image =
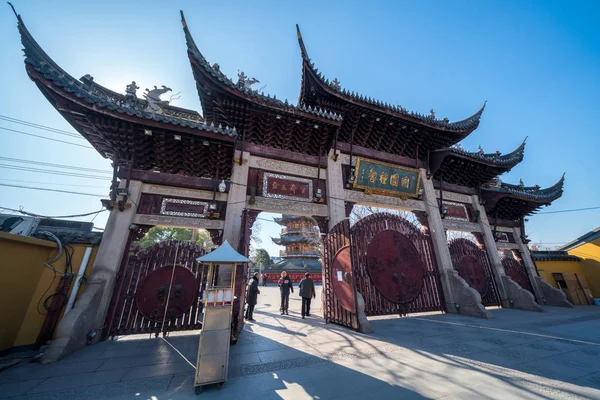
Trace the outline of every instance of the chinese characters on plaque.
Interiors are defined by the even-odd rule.
[[[404,197],[418,197],[420,185],[420,177],[419,170],[394,165],[362,158],[358,158],[356,162],[355,173],[354,188],[365,190],[366,193],[371,193]]]
[[[313,197],[313,183],[311,179],[300,178],[265,172],[263,176],[262,184],[263,186],[263,196],[266,197],[286,199],[306,201],[311,201]]]

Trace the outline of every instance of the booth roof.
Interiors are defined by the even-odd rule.
[[[204,263],[210,263],[212,262],[217,263],[238,263],[249,262],[249,259],[239,253],[233,249],[226,239],[226,241],[223,244],[213,251],[212,252],[198,258],[197,257],[197,261]]]

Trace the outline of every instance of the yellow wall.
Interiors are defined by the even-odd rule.
[[[534,261],[540,276],[547,282],[551,284],[552,286],[557,287],[556,281],[554,279],[552,275],[554,273],[575,273],[581,276],[582,272],[581,267],[581,262],[577,261]]]
[[[581,270],[586,279],[592,293],[596,298],[600,298],[600,238],[595,240],[581,245],[568,251],[569,254],[574,255],[581,258]]]
[[[61,275],[65,268],[66,257],[64,253],[53,265],[60,273],[56,274],[49,268],[43,263],[54,255],[57,247],[54,242],[4,233],[0,232],[0,270],[2,277],[3,291],[0,292],[0,313],[2,320],[0,327],[0,351],[16,346],[29,345],[34,344],[39,334],[45,318],[38,310],[45,314],[46,312],[42,304],[44,299],[53,293],[60,281]],[[71,246],[75,250],[72,263],[73,271],[76,275],[87,246],[94,247],[86,269],[86,276],[89,276],[97,250],[97,246],[76,244]],[[78,297],[86,286],[82,285],[79,291]],[[75,283],[75,279],[72,280],[71,289]]]

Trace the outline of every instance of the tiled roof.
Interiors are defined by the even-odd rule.
[[[127,115],[166,123],[220,134],[231,137],[237,137],[236,128],[224,127],[206,123],[196,111],[166,105],[162,105],[162,114],[149,111],[147,102],[141,98],[129,99],[124,95],[110,90],[94,82],[90,75],[86,75],[79,80],[77,80],[60,68],[43,50],[34,39],[26,27],[21,17],[17,14],[18,22],[18,28],[21,35],[21,40],[24,47],[25,61],[32,69],[41,74],[56,87],[65,92],[73,95],[81,99],[91,106],[97,107]]]
[[[539,186],[528,187],[519,185],[514,185],[505,183],[501,183],[499,187],[494,185],[486,186],[483,190],[491,192],[504,193],[510,194],[521,198],[542,203],[549,203],[561,197],[563,190],[565,174],[564,173],[560,180],[552,186],[541,190]]]
[[[478,160],[493,164],[505,166],[506,165],[515,165],[521,162],[524,158],[525,140],[517,149],[516,149],[510,153],[504,155],[499,152],[493,153],[473,152],[469,152],[462,148],[461,146],[457,145],[450,147],[451,152]]]
[[[342,116],[322,108],[315,108],[303,104],[293,105],[286,100],[282,101],[275,96],[271,97],[269,94],[259,93],[244,86],[243,82],[236,83],[222,72],[216,63],[211,65],[202,54],[195,43],[191,34],[187,26],[183,12],[181,11],[182,22],[188,48],[188,50],[205,71],[223,85],[237,92],[243,96],[251,99],[255,98],[266,102],[276,107],[293,112],[299,111],[315,115],[336,121],[342,121]]]
[[[448,118],[438,119],[431,115],[426,115],[406,110],[404,107],[383,102],[341,87],[337,79],[331,81],[321,74],[309,57],[298,25],[296,25],[299,45],[304,63],[327,89],[333,93],[351,100],[362,102],[362,103],[377,107],[390,112],[441,128],[452,131],[465,131],[474,130],[479,124],[481,116],[486,106],[486,101],[483,105],[476,113],[466,119],[454,122],[449,122]]]
[[[576,262],[581,260],[579,257],[571,255],[566,251],[530,251],[533,261],[572,261]]]

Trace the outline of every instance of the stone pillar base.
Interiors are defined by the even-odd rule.
[[[503,281],[507,294],[509,302],[512,301],[511,307],[518,309],[525,310],[542,312],[543,310],[540,305],[535,302],[535,298],[533,294],[527,290],[523,289],[520,285],[515,282],[507,275],[502,276]]]
[[[538,281],[538,286],[543,294],[542,300],[544,304],[552,306],[568,307],[572,308],[575,306],[568,301],[565,293],[560,290],[555,288],[545,281],[539,276],[536,276],[536,280]]]
[[[357,290],[356,294],[357,298],[357,315],[359,326],[358,331],[362,333],[372,333],[373,329],[370,323],[367,319],[365,313],[365,303],[364,299],[361,294]]]
[[[88,285],[75,305],[63,318],[58,325],[56,330],[55,337],[50,346],[44,353],[40,363],[48,363],[55,362],[84,346],[88,343],[88,337],[94,328],[95,320],[106,283],[102,280],[97,281],[90,281]],[[95,338],[100,338],[100,332],[96,332]]]
[[[454,300],[456,303],[447,304],[447,313],[455,313],[482,318],[490,318],[491,316],[489,312],[483,306],[480,294],[474,289],[469,286],[466,281],[459,276],[457,271],[453,270],[447,270],[446,274],[454,296]],[[456,307],[457,304],[460,307]]]

